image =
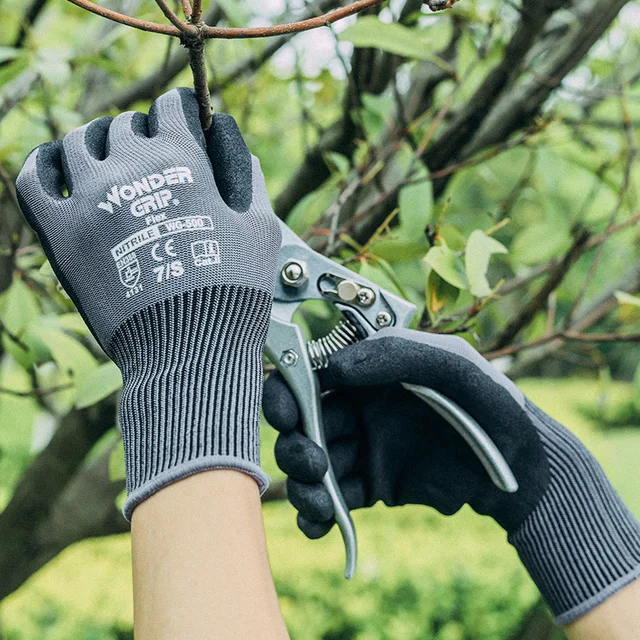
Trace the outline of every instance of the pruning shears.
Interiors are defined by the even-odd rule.
[[[305,435],[322,448],[328,454],[323,427],[319,386],[315,371],[328,367],[330,355],[387,327],[408,327],[417,311],[416,306],[313,250],[280,220],[282,240],[278,258],[272,315],[265,350],[267,355],[286,380],[298,402]],[[501,490],[511,493],[517,491],[518,485],[511,469],[491,438],[467,412],[447,397],[427,387],[404,383],[404,387],[423,400],[459,432],[480,460],[493,483]],[[333,304],[342,314],[343,319],[330,333],[317,340],[307,341],[293,317],[301,304],[308,300],[323,300]],[[335,517],[344,541],[346,552],[345,578],[354,577],[357,558],[357,543],[354,525],[329,460],[329,468],[323,480],[333,502]]]

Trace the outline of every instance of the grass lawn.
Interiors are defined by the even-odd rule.
[[[357,577],[349,583],[342,578],[344,554],[339,534],[335,531],[322,541],[309,541],[297,531],[293,509],[286,503],[265,505],[265,517],[271,561],[283,611],[293,640],[502,640],[508,637],[523,611],[535,601],[538,595],[499,526],[467,509],[448,519],[427,508],[409,507],[390,510],[380,506],[354,515],[359,538],[360,556]],[[130,637],[132,621],[129,536],[81,542],[63,553],[0,605],[0,619],[5,640],[123,640]],[[602,386],[593,380],[574,379],[566,381],[524,380],[521,385],[526,394],[559,421],[571,427],[598,457],[627,503],[640,517],[640,477],[636,466],[640,449],[640,429],[621,429],[611,433],[595,429],[583,410],[601,401]],[[264,465],[274,478],[280,477],[272,460],[273,432],[265,429]],[[630,395],[630,386],[614,383],[607,388],[606,403],[616,404]]]

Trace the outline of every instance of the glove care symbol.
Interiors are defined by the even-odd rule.
[[[214,240],[202,240],[193,242],[191,245],[191,250],[194,260],[195,266],[208,266],[221,263],[219,243]]]
[[[120,280],[124,286],[130,289],[136,286],[140,278],[141,271],[139,262],[135,252],[133,252],[126,255],[120,260],[117,261],[116,265],[119,271]]]

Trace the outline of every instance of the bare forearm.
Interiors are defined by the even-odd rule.
[[[231,640],[257,637],[267,640],[289,638],[278,605],[269,566],[257,483],[252,478],[237,471],[217,470],[194,475],[167,487],[144,502],[136,509],[132,520],[135,630],[136,640],[194,640],[209,637]]]
[[[568,640],[601,640],[605,638],[609,640],[634,640],[638,638],[640,627],[640,580],[636,580],[587,614],[565,628]]]

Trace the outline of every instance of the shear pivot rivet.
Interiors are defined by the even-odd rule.
[[[299,357],[298,353],[293,350],[288,350],[283,353],[281,357],[281,361],[285,366],[289,367],[293,367],[298,363]]]
[[[282,268],[281,273],[282,281],[287,285],[294,287],[300,287],[307,281],[306,266],[304,262],[293,260],[289,260]]]
[[[350,280],[342,280],[338,285],[337,289],[339,298],[346,302],[350,302],[354,300],[358,295],[359,290],[359,286],[354,282]]]
[[[391,315],[387,312],[380,312],[376,318],[376,322],[379,327],[386,327],[390,325],[392,321]]]

